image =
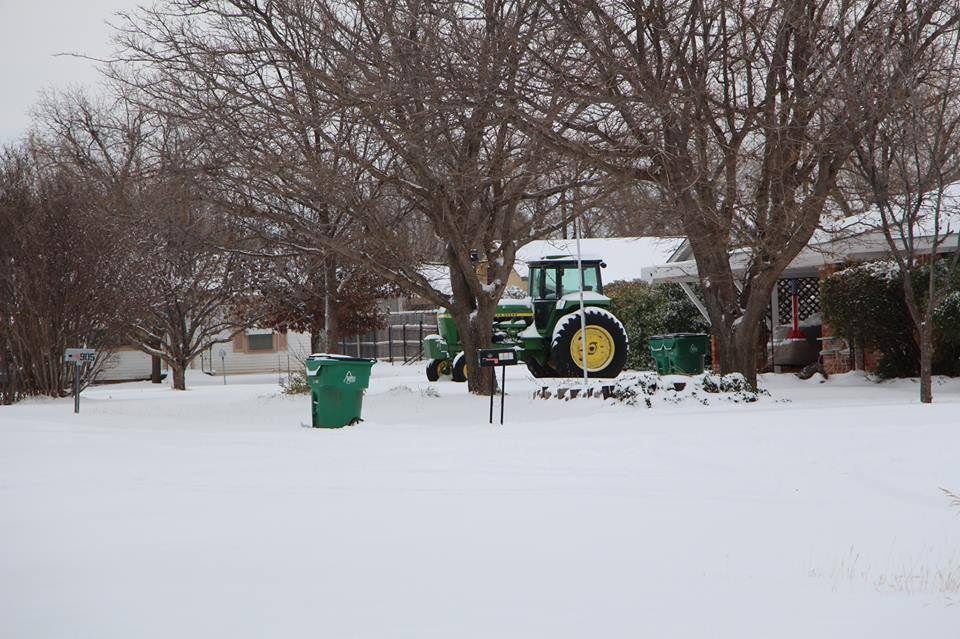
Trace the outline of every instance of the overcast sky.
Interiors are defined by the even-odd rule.
[[[30,125],[29,110],[42,90],[49,87],[87,86],[94,92],[99,78],[92,63],[74,58],[56,57],[56,53],[71,52],[103,57],[111,53],[110,30],[105,23],[116,11],[133,9],[145,0],[40,0],[0,0],[0,143],[8,143],[21,137]]]

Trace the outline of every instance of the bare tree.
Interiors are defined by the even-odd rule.
[[[256,268],[251,259],[231,249],[229,242],[229,225],[222,213],[197,200],[189,191],[184,192],[177,186],[163,194],[163,206],[152,209],[153,215],[145,240],[153,244],[153,250],[140,255],[154,267],[143,285],[149,293],[146,313],[132,325],[132,335],[142,350],[163,360],[173,371],[173,389],[185,390],[185,370],[194,359],[214,345],[232,340],[235,334],[256,321],[257,317],[246,314],[252,308],[247,299],[256,292]]]
[[[720,372],[741,371],[755,385],[759,330],[779,274],[808,242],[837,183],[837,176],[859,141],[872,128],[904,84],[927,61],[926,49],[956,23],[956,14],[946,2],[889,3],[876,0],[779,0],[760,4],[743,0],[560,0],[551,4],[554,24],[543,32],[560,43],[547,49],[559,52],[545,67],[559,81],[556,90],[577,98],[564,130],[541,126],[561,148],[624,180],[655,185],[669,214],[678,220],[693,249],[716,344]],[[734,273],[729,259],[736,252],[748,260],[743,276]],[[918,42],[911,57],[905,57],[895,44],[906,37]]]
[[[922,403],[932,403],[932,364],[936,346],[934,342],[934,314],[952,286],[952,277],[960,257],[960,186],[954,183],[960,176],[960,69],[958,57],[960,31],[955,30],[938,43],[939,62],[926,74],[914,77],[904,98],[879,126],[862,140],[855,153],[852,168],[868,203],[874,204],[879,219],[864,216],[867,225],[881,230],[900,273],[906,305],[918,336],[920,351],[920,398]],[[917,42],[908,39],[901,45],[909,56]]]
[[[96,187],[45,161],[48,153],[39,151],[40,142],[32,142],[23,147],[5,149],[0,157],[0,335],[0,346],[8,379],[23,394],[47,394],[58,398],[68,390],[73,372],[62,362],[66,347],[86,347],[98,349],[98,360],[91,366],[84,366],[82,384],[88,384],[114,349],[123,344],[125,312],[135,305],[137,283],[131,274],[131,261],[126,252],[127,230],[99,206],[103,195]]]
[[[158,108],[203,131],[203,138],[226,141],[216,154],[222,175],[238,175],[245,188],[230,187],[234,196],[243,193],[238,210],[253,213],[267,239],[301,251],[340,256],[363,264],[386,278],[450,310],[460,332],[470,370],[478,370],[476,348],[490,345],[492,318],[514,262],[517,247],[562,227],[562,206],[571,202],[573,187],[593,183],[581,164],[560,158],[541,137],[522,126],[523,95],[544,91],[543,81],[532,71],[546,4],[541,0],[494,2],[388,0],[331,2],[223,0],[216,2],[172,2],[129,18],[120,33],[122,67],[114,67],[114,75],[140,88]],[[438,239],[451,274],[452,294],[434,286],[417,266],[428,258],[416,233],[425,230]],[[471,391],[491,392],[486,376],[470,376]],[[559,114],[563,100],[542,95],[539,105]],[[350,240],[362,234],[362,246]]]
[[[79,92],[48,96],[37,110],[47,138],[47,160],[99,190],[98,207],[109,213],[114,223],[127,230],[124,244],[130,277],[136,279],[136,297],[127,308],[126,335],[143,351],[172,368],[174,389],[185,390],[185,370],[196,357],[216,343],[225,343],[254,320],[248,298],[256,292],[256,266],[252,257],[232,250],[248,248],[234,237],[235,233],[223,209],[212,203],[198,161],[203,158],[193,137],[164,117],[147,111],[120,95],[108,103],[94,103]]]

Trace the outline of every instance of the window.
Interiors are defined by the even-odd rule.
[[[544,277],[542,291],[542,299],[556,299],[558,296],[558,283],[557,278],[558,274],[557,269],[549,268],[544,270]]]
[[[549,300],[557,300],[559,296],[578,292],[580,288],[580,280],[576,266],[554,267],[553,266],[532,268],[529,275],[529,291],[532,299]],[[584,290],[602,293],[600,282],[599,265],[594,263],[583,266]]]
[[[562,269],[562,289],[561,293],[564,295],[571,293],[579,292],[580,288],[580,279],[577,267]],[[590,265],[585,265],[583,269],[584,291],[591,291],[600,292],[598,266]]]
[[[274,337],[272,333],[265,334],[247,334],[247,346],[249,351],[270,351],[274,350]]]

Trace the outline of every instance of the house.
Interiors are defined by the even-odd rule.
[[[206,350],[190,364],[190,370],[199,370],[217,375],[228,374],[285,372],[300,369],[304,358],[310,354],[310,334],[290,331],[285,333],[266,329],[251,328],[236,334],[231,339],[228,331],[219,336],[228,341],[214,345]],[[123,346],[112,353],[96,378],[96,382],[107,382],[145,380],[150,378],[152,361],[150,356],[132,346]]]
[[[808,244],[784,270],[771,294],[769,323],[773,337],[772,342],[778,344],[792,321],[792,293],[797,295],[799,322],[811,328],[820,344],[819,359],[828,373],[837,373],[851,371],[855,365],[849,345],[834,335],[829,327],[820,318],[820,282],[844,264],[882,259],[890,257],[890,246],[882,230],[881,216],[875,208],[855,216],[828,218],[815,233]],[[643,279],[651,284],[678,283],[709,322],[703,303],[692,286],[700,281],[690,242],[683,241],[673,253],[661,263],[643,268]],[[943,200],[951,204],[942,210],[940,237],[947,233],[957,238],[956,230],[960,228],[960,215],[956,212],[960,203],[960,183],[949,186]],[[928,254],[934,242],[934,227],[926,217],[912,228],[915,250]],[[735,276],[744,274],[748,268],[750,256],[745,249],[732,252],[730,263]],[[880,357],[877,352],[863,353],[865,370],[873,370]],[[936,251],[941,254],[957,251],[957,239],[939,245]],[[776,350],[768,343],[768,350],[773,356],[767,362],[780,372],[775,356]]]

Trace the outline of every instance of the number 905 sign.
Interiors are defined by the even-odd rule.
[[[69,348],[65,350],[64,359],[65,362],[85,363],[93,363],[96,358],[96,351],[92,349]]]

